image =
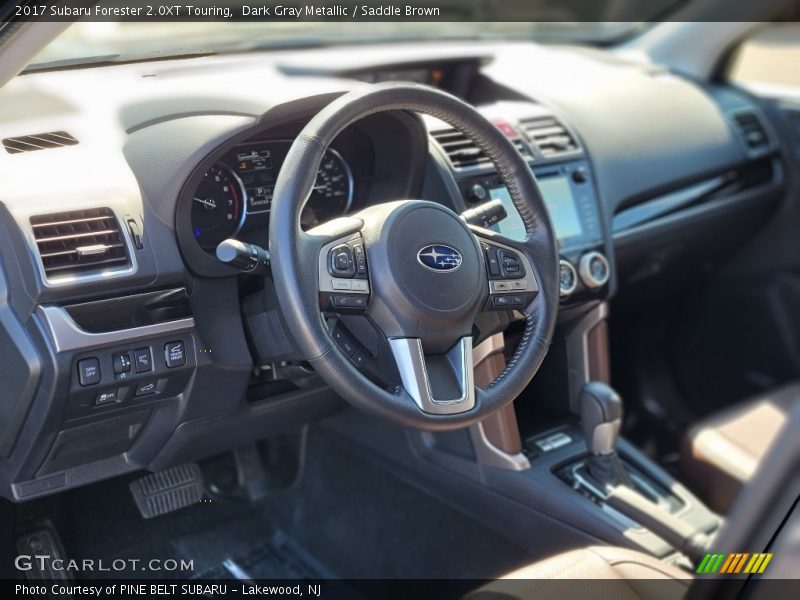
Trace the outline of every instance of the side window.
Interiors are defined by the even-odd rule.
[[[729,69],[729,80],[737,84],[757,90],[766,90],[790,89],[795,93],[800,93],[800,23],[796,22],[767,23],[757,29],[741,45],[736,52]]]

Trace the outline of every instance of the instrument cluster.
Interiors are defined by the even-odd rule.
[[[291,140],[253,141],[236,146],[207,170],[192,194],[191,222],[192,232],[198,244],[205,250],[212,253],[223,240],[235,237],[243,230],[267,223],[278,172],[291,144]],[[305,229],[347,213],[352,205],[355,188],[353,172],[347,161],[337,150],[331,148],[326,151],[318,171],[316,183],[303,211],[300,221]]]

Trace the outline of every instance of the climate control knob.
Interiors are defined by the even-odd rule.
[[[572,264],[568,260],[561,259],[559,262],[559,283],[560,295],[562,298],[568,296],[574,292],[577,286],[578,280],[578,275]]]
[[[606,257],[600,252],[593,251],[585,254],[580,258],[578,271],[582,281],[588,288],[592,289],[600,287],[606,284],[610,277],[610,266]]]

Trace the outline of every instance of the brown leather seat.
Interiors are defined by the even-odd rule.
[[[751,477],[787,419],[790,408],[795,402],[800,402],[800,381],[748,400],[712,415],[693,426],[684,438],[681,459],[686,482],[711,508],[721,513],[727,513],[733,501],[743,486]]]
[[[682,598],[686,593],[692,577],[689,573],[646,554],[625,548],[606,546],[594,546],[557,555],[510,573],[467,595],[465,600],[534,600],[576,598],[606,598],[617,600],[648,598]],[[592,587],[566,585],[562,580],[601,579],[607,581]]]

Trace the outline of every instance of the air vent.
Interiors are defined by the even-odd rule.
[[[537,118],[529,118],[520,120],[519,124],[521,128],[531,142],[545,158],[552,158],[563,154],[575,152],[580,149],[577,142],[570,132],[555,117],[541,117]]]
[[[452,129],[433,132],[432,135],[444,151],[455,168],[462,168],[477,167],[485,165],[491,162],[481,149],[476,146],[473,141],[459,131]]]
[[[431,135],[444,150],[453,166],[458,169],[481,167],[491,164],[489,157],[471,140],[459,131],[452,129],[433,132]],[[520,153],[527,158],[531,157],[530,151],[526,144],[520,139],[515,139],[511,141]]]
[[[30,222],[47,278],[64,276],[127,266],[129,262],[126,244],[118,222],[112,210],[107,208],[85,210],[51,214],[31,217]]]
[[[751,111],[744,111],[733,114],[733,122],[735,130],[750,151],[756,151],[770,146],[770,141],[764,127],[756,113]]]
[[[3,144],[7,152],[11,154],[68,146],[78,144],[78,140],[68,133],[64,131],[53,132],[3,139]]]

